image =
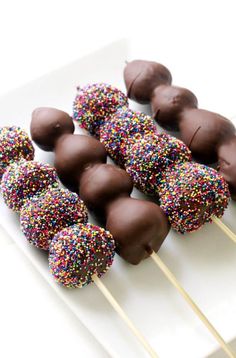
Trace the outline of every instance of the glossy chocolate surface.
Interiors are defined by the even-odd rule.
[[[124,78],[126,86],[127,92],[128,97],[140,103],[149,103],[153,89],[162,84],[171,84],[172,78],[171,74],[167,68],[161,64],[152,61],[134,60],[127,64],[124,70]]]
[[[217,151],[218,157],[219,171],[228,183],[231,194],[233,200],[236,200],[236,136],[234,136],[224,143],[218,148],[218,153]]]
[[[34,110],[32,114],[32,117],[30,129],[32,140],[42,149],[46,151],[53,151],[55,146],[56,142],[62,134],[68,134],[74,132],[74,125],[71,117],[67,113],[57,109],[53,108],[46,107],[42,107]]]
[[[188,108],[197,108],[198,104],[197,98],[192,92],[184,88],[173,86],[162,85],[155,88],[152,94],[151,100],[151,104],[153,116],[159,125],[168,130],[177,130],[179,127],[180,117],[181,113]]]
[[[140,200],[132,198],[121,198],[111,203],[108,212],[106,227],[112,234],[116,242],[118,254],[127,261],[132,264],[137,264],[142,260],[148,257],[153,251],[157,252],[162,244],[169,231],[170,227],[165,215],[161,208],[152,202]]]
[[[84,135],[71,134],[61,136],[56,144],[55,151],[55,159],[54,164],[57,171],[59,177],[63,184],[68,188],[74,191],[78,191],[80,177],[84,170],[89,167],[95,164],[100,163],[106,163],[106,152],[103,145],[98,141],[92,137]]]
[[[201,109],[193,109],[182,112],[179,127],[180,125],[181,138],[185,144],[189,147],[192,153],[196,160],[206,164],[214,163],[218,161],[217,151],[220,145],[235,135],[235,128],[233,124],[229,120],[222,116],[216,113]]]
[[[130,177],[125,170],[110,164],[97,164],[84,171],[81,177],[80,184],[79,193],[82,199],[85,201],[88,208],[93,211],[99,216],[105,215],[106,209],[108,204],[112,201],[118,197],[129,197],[132,191],[133,187],[132,181]]]

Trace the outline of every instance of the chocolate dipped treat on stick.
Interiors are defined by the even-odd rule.
[[[214,169],[208,168],[204,165],[198,164],[191,161],[191,154],[184,143],[169,135],[162,133],[158,133],[150,117],[139,112],[129,110],[123,111],[119,111],[115,114],[101,127],[100,134],[100,140],[104,144],[106,149],[115,162],[124,167],[131,177],[136,186],[145,193],[151,195],[160,196],[160,203],[169,218],[173,228],[182,233],[198,229],[205,221],[214,221],[228,237],[236,243],[236,235],[223,224],[216,216],[220,217],[223,213],[225,205],[227,205],[226,197],[229,197],[228,189],[224,180]]]
[[[134,60],[131,65],[128,62],[124,72],[124,77],[127,90],[127,96],[132,99],[142,104],[149,103],[153,90],[158,86],[162,84],[167,84],[171,85],[172,79],[171,74],[167,68],[161,64],[152,61]]]
[[[164,141],[169,142],[168,146],[182,146],[182,156],[189,160],[191,156],[187,147],[181,142],[174,138],[167,136],[168,139],[159,140],[165,134],[157,134],[158,140],[155,139],[156,133],[156,128],[153,123],[151,118],[139,112],[135,112],[127,108],[124,103],[117,105],[117,112],[106,110],[106,104],[108,100],[105,95],[108,91],[105,90],[106,86],[111,90],[111,85],[101,84],[92,84],[80,89],[78,94],[75,99],[73,106],[73,118],[92,134],[96,131],[96,135],[105,145],[107,151],[117,163],[124,167],[124,156],[127,149],[127,142],[131,142],[131,137],[136,137],[134,142],[141,137],[141,152],[141,171],[137,164],[138,173],[135,174],[135,164],[130,166],[131,172],[134,172],[134,181],[135,185],[140,186],[140,173],[146,167],[143,177],[144,183],[140,188],[145,192],[150,184],[153,192],[153,180],[156,187],[154,167],[156,159],[149,170],[149,164],[148,164],[156,144],[146,143],[145,154],[145,161],[142,155],[146,139],[142,139],[146,134],[154,135],[153,139],[155,143]],[[179,193],[183,192],[184,174],[185,170],[189,179],[197,173],[197,180],[193,182],[185,192],[194,195],[194,204],[189,205],[189,214],[195,218],[195,223],[192,227],[188,214],[186,219],[188,223],[186,227],[182,226],[176,227],[180,232],[191,231],[197,229],[206,221],[212,220],[230,239],[236,242],[236,235],[214,216],[212,209],[213,198],[216,193],[212,196],[212,190],[218,186],[218,189],[221,194],[225,191],[226,196],[228,196],[228,191],[222,178],[213,170],[192,163],[186,165],[181,168],[182,176]],[[209,175],[209,195],[204,191],[205,197],[201,192],[202,189],[201,178]],[[218,212],[222,207],[220,200],[216,200],[215,203],[216,214],[219,218],[223,212]],[[180,223],[183,221],[186,214],[182,215],[177,208],[175,217],[181,216]],[[103,118],[101,115],[100,107],[93,104],[98,96],[98,102],[103,110]],[[159,165],[161,160],[171,164],[171,158],[164,159],[159,155]],[[178,178],[178,173],[173,172],[169,175]],[[164,203],[167,210],[170,208],[170,202]],[[198,203],[194,193],[198,190]],[[162,148],[165,151],[172,153],[169,149]],[[89,98],[87,92],[88,87],[90,89]],[[121,91],[114,89],[114,94]],[[194,182],[197,186],[193,192]],[[209,205],[205,199],[210,201],[212,205]],[[152,147],[150,154],[148,145]],[[208,187],[204,180],[204,188]],[[154,192],[157,196],[159,188]],[[204,214],[204,219],[201,218],[201,213]],[[135,161],[140,160],[136,155]],[[159,166],[158,174],[161,169],[161,164]],[[92,98],[92,91],[96,93]],[[200,214],[200,221],[196,221]],[[223,198],[220,194],[217,199]],[[90,110],[88,111],[89,104],[91,104]],[[98,95],[100,88],[102,93]],[[150,178],[145,178],[147,174]],[[132,155],[132,146],[130,151]],[[119,97],[123,97],[120,93]],[[127,132],[129,137],[127,140]],[[204,208],[211,209],[209,211]],[[169,199],[167,194],[166,199]],[[173,207],[175,209],[175,202]]]
[[[156,353],[132,322],[99,278],[106,272],[112,264],[115,252],[115,243],[111,234],[104,229],[87,223],[88,217],[86,207],[77,194],[59,187],[59,181],[54,168],[32,160],[34,156],[34,151],[31,142],[26,133],[17,127],[5,127],[0,129],[3,135],[0,141],[2,161],[1,166],[3,175],[1,181],[1,192],[7,206],[20,214],[21,229],[29,242],[38,248],[49,251],[49,265],[51,273],[57,282],[64,286],[72,288],[82,287],[90,283],[94,282],[142,345],[151,357],[158,358]],[[48,141],[52,140],[51,136],[48,136]],[[49,146],[44,147],[48,151]]]
[[[229,195],[227,185],[221,176],[214,170],[190,161],[191,153],[184,143],[166,134],[157,133],[151,118],[139,112],[132,111],[125,106],[117,106],[117,113],[103,112],[103,119],[94,122],[97,135],[111,157],[118,163],[125,168],[132,178],[135,185],[146,193],[160,197],[160,202],[173,228],[181,232],[189,232],[197,229],[210,220],[213,215],[221,217],[228,203]],[[91,121],[96,118],[97,110],[96,106],[91,106],[89,120],[86,114],[87,108],[84,104],[87,94],[87,85],[84,91],[81,87],[78,95],[76,96],[73,107],[73,118],[92,134]],[[97,91],[101,88],[101,84],[89,85],[97,95]],[[103,93],[105,87],[110,85],[103,84]],[[102,100],[107,101],[100,97],[100,106]],[[172,194],[177,192],[177,198]],[[195,181],[191,180],[196,176]]]
[[[55,153],[55,164],[61,168],[60,162],[69,162],[69,155],[76,159],[71,162],[71,167],[76,168],[76,174],[73,185],[78,185],[80,194],[89,207],[96,212],[105,216],[106,222],[106,227],[109,228],[115,239],[119,254],[130,263],[136,264],[142,259],[150,255],[154,258],[154,251],[158,251],[160,244],[160,240],[155,239],[160,233],[160,229],[166,228],[166,235],[168,232],[168,225],[165,216],[157,205],[146,201],[142,201],[135,199],[129,197],[132,187],[131,180],[124,170],[115,167],[109,164],[105,164],[102,151],[99,147],[103,145],[89,136],[86,140],[83,135],[73,135],[67,134],[58,139],[54,149]],[[219,342],[229,357],[233,357],[233,354],[223,339],[202,313],[198,307],[191,301],[195,309],[200,318]],[[179,292],[186,298],[187,294],[179,285]],[[33,121],[40,121],[40,117],[35,116],[35,111],[33,114]],[[98,158],[97,153],[101,153],[100,164]],[[72,169],[67,167],[68,173],[72,173]],[[63,174],[63,181],[66,176],[66,170]],[[160,257],[158,263],[162,262]],[[50,122],[50,115],[47,120]],[[99,130],[96,135],[99,136]],[[160,221],[160,212],[162,218]],[[162,270],[162,265],[159,265]]]
[[[202,109],[198,109],[198,102],[196,97],[189,89],[173,86],[168,78],[164,81],[156,81],[157,77],[162,75],[162,65],[157,63],[148,61],[135,60],[128,63],[124,70],[124,78],[129,98],[141,103],[146,99],[145,103],[151,102],[153,116],[159,125],[168,130],[176,130],[180,132],[181,139],[191,150],[195,159],[200,162],[206,164],[218,163],[218,170],[228,183],[232,198],[236,201],[236,160],[234,154],[236,150],[236,135],[234,125],[226,118],[218,114]],[[132,76],[132,89],[139,93],[139,97],[132,96],[129,85]],[[151,79],[148,73],[154,73]],[[139,64],[137,71],[137,63]],[[148,77],[149,81],[145,81]]]
[[[112,233],[116,242],[116,248],[119,255],[132,264],[137,264],[143,259],[147,257],[153,250],[158,251],[162,243],[169,232],[170,226],[162,209],[157,205],[149,201],[135,199],[130,197],[133,186],[132,182],[129,176],[125,171],[110,164],[106,164],[106,151],[103,145],[97,140],[91,137],[85,135],[71,134],[64,134],[56,140],[54,151],[55,153],[55,167],[60,178],[64,185],[78,192],[90,210],[94,211],[97,216],[105,220],[107,229]],[[31,130],[35,123],[39,124],[41,119],[40,110],[35,110],[32,115]],[[96,122],[93,126],[92,131],[98,133],[99,125],[96,115]],[[53,109],[48,109],[48,121],[50,127],[50,111],[54,117],[55,113]],[[92,118],[92,114],[90,112],[89,121],[91,125]],[[44,141],[44,145],[46,145],[47,138],[45,136]],[[94,104],[92,108],[97,108]],[[36,144],[39,140],[37,136]],[[43,138],[40,139],[41,143]]]

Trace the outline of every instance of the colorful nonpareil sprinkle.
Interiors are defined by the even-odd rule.
[[[126,157],[127,155],[125,166],[126,170],[129,174],[137,187],[146,194],[158,196],[159,194],[159,184],[163,177],[165,171],[170,169],[177,163],[182,163],[191,160],[191,152],[183,142],[165,133],[151,133],[142,137],[131,138],[131,145],[127,146]]]
[[[173,228],[181,233],[194,231],[198,229],[206,222],[211,222],[212,216],[221,217],[228,205],[230,199],[230,195],[227,183],[219,173],[213,169],[203,165],[191,162],[177,164],[165,172],[163,176],[162,181],[159,186],[160,200],[160,205],[168,217],[172,227]]]
[[[25,205],[21,208],[20,217],[21,229],[29,242],[37,247],[45,250],[49,250],[49,244],[55,234],[62,230],[64,228],[79,223],[87,223],[88,217],[87,210],[83,202],[76,193],[70,192],[69,190],[61,188],[52,188],[43,193],[39,196],[37,195],[26,201]]]
[[[138,113],[128,109],[127,105],[114,107],[111,112],[103,111],[101,116],[99,112],[101,104],[106,101],[100,101],[100,95],[102,91],[92,89],[85,101],[86,106],[82,106],[83,110],[82,115],[78,115],[77,101],[74,102],[74,118],[79,120],[81,126],[89,130],[91,134],[97,136],[104,145],[107,151],[115,162],[126,169],[138,189],[147,194],[159,197],[162,206],[173,228],[182,233],[196,230],[206,222],[211,221],[211,216],[215,215],[221,217],[228,204],[229,198],[228,185],[220,175],[214,170],[192,162],[191,152],[183,142],[165,133],[158,133],[150,118],[142,113]],[[98,85],[87,86],[90,90],[94,86],[98,89]],[[94,120],[93,116],[94,111],[98,114]]]
[[[30,140],[26,132],[20,128],[15,126],[10,127],[1,127],[0,130],[0,179],[9,164],[13,162],[17,161],[21,159],[32,160],[34,159],[34,149]]]
[[[122,109],[117,112],[110,117],[101,127],[100,132],[100,140],[104,145],[108,153],[115,162],[122,166],[124,166],[126,159],[127,146],[130,146],[132,139],[137,140],[138,136],[140,137],[150,133],[156,132],[156,127],[151,117],[140,112],[137,112],[130,109]]]
[[[67,287],[73,288],[82,287],[92,282],[92,276],[96,274],[99,278],[108,270],[112,263],[115,253],[115,243],[110,233],[104,229],[91,224],[77,224],[64,229],[54,236],[51,242],[49,250],[49,266],[52,274],[57,282]]]
[[[25,200],[31,198],[35,195],[39,195],[43,191],[51,186],[54,187],[58,187],[59,184],[58,179],[56,172],[54,168],[47,164],[43,164],[38,162],[21,160],[21,161],[9,165],[2,178],[1,185],[1,191],[4,200],[7,206],[14,211],[20,212],[21,208],[24,204]]]
[[[118,89],[110,85],[103,83],[96,83],[98,84],[93,84],[80,88],[78,88],[78,92],[74,101],[73,106],[73,119],[79,122],[80,126],[90,132],[90,134],[94,135],[99,138],[100,127],[112,114],[116,112],[119,108],[128,106],[128,100],[125,94]]]

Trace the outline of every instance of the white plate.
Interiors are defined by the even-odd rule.
[[[130,266],[117,256],[114,263],[108,274],[103,277],[103,281],[111,291],[121,305],[161,357],[203,358],[218,348],[218,344],[159,270],[149,258],[137,266]],[[174,273],[226,340],[236,337],[236,246],[215,226],[209,224],[194,234],[182,236],[171,231],[159,252],[161,257]],[[32,110],[39,106],[53,106],[71,113],[72,103],[75,93],[76,85],[100,81],[110,83],[124,89],[122,74],[125,59],[135,57],[135,52],[130,52],[131,47],[127,41],[120,41],[105,48],[6,95],[0,99],[0,125],[19,125],[28,131]],[[74,313],[101,343],[112,356],[141,358],[147,356],[145,352],[94,285],[82,289],[70,290],[60,287],[54,283],[48,271],[47,259],[44,253],[28,244],[20,231],[18,217],[8,210],[1,200],[0,205],[0,222],[51,285],[65,301]],[[224,217],[224,221],[236,232],[236,223],[234,219],[236,212],[235,204],[231,204]],[[36,148],[36,160],[53,163],[53,154],[43,152]],[[148,58],[144,52],[142,58]]]

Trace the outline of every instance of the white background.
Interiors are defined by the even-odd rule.
[[[206,83],[206,92],[214,89],[214,100],[211,107],[231,117],[236,113],[236,93],[227,90],[236,81],[236,54],[235,50],[236,24],[234,5],[236,1],[172,1],[168,0],[158,1],[80,1],[76,0],[58,1],[43,0],[39,1],[28,0],[14,1],[10,0],[4,1],[0,0],[0,94],[4,93],[99,48],[103,45],[119,38],[129,37],[139,58],[144,53],[152,52],[151,48],[161,49],[160,62],[173,65],[182,63],[187,74],[196,71],[200,79],[203,72]],[[6,293],[0,297],[1,316],[0,329],[0,355],[5,358],[10,358],[19,355],[41,357],[45,352],[51,356],[55,351],[58,357],[65,356],[66,352],[54,348],[56,338],[63,339],[60,335],[60,327],[63,321],[63,330],[70,334],[74,343],[67,349],[71,355],[79,346],[85,357],[104,356],[104,353],[85,329],[67,313],[65,315],[60,302],[44,288],[44,284],[32,267],[15,248],[11,250],[13,243],[8,239],[3,240],[5,234],[1,233],[2,241],[0,245],[2,278],[1,283]],[[18,302],[10,299],[17,290]],[[220,102],[220,98],[224,95],[224,106]],[[207,62],[208,69],[206,77],[205,64]],[[185,73],[185,84],[187,87],[187,77]],[[9,252],[12,260],[9,266]],[[177,71],[177,79],[181,78]],[[45,320],[50,323],[45,326]],[[38,328],[34,321],[38,322]]]
[[[138,42],[140,47],[140,55],[145,47],[163,48],[163,43],[170,54],[183,60],[191,67],[191,57],[199,58],[199,68],[193,69],[197,71],[204,65],[205,57],[221,58],[223,67],[229,67],[236,64],[235,46],[236,26],[234,4],[235,0],[202,0],[196,1],[180,0],[176,1],[166,0],[125,1],[121,0],[117,1],[101,0],[94,1],[66,0],[36,0],[0,0],[0,94],[25,82],[71,61],[99,47],[105,43],[121,37],[131,37],[133,41]],[[215,82],[223,74],[216,73]]]

